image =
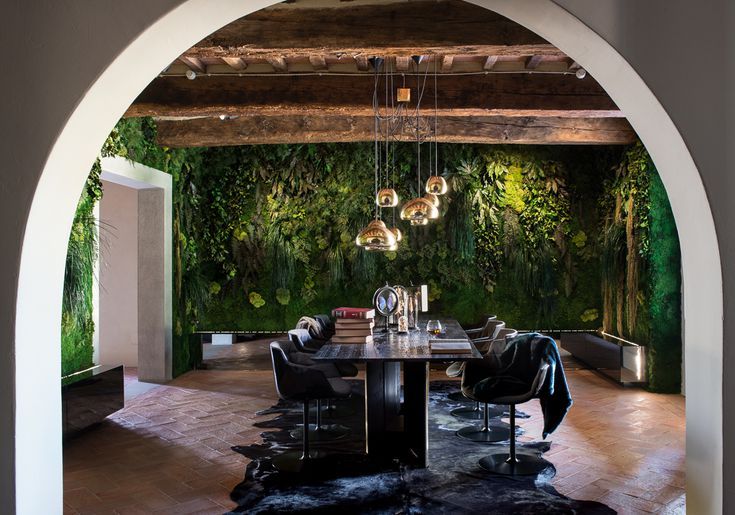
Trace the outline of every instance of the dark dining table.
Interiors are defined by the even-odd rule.
[[[339,344],[328,342],[313,356],[314,360],[333,362],[344,361],[366,363],[365,395],[366,423],[366,452],[372,456],[398,458],[420,467],[428,467],[428,421],[429,365],[433,362],[450,362],[483,359],[481,355],[457,321],[452,319],[442,319],[444,333],[436,338],[425,330],[425,323],[419,324],[419,329],[404,333],[375,331],[372,344]],[[458,354],[439,354],[430,352],[430,342],[432,338],[451,340],[466,340],[470,342],[471,352]],[[403,402],[401,398],[401,364],[403,369]]]

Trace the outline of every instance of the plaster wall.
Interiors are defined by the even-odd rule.
[[[139,76],[153,77],[165,63],[130,59],[119,61],[104,74],[109,65],[132,41],[146,45],[171,62],[181,51],[206,35],[193,11],[173,9],[185,0],[146,0],[79,2],[72,0],[41,0],[34,2],[3,2],[0,9],[4,27],[0,34],[0,45],[6,50],[13,73],[0,82],[4,116],[0,118],[0,155],[0,217],[3,221],[4,252],[0,254],[0,386],[0,478],[0,503],[5,513],[61,512],[61,486],[57,475],[61,465],[61,446],[47,435],[60,434],[60,395],[57,390],[60,360],[51,353],[38,363],[32,346],[58,337],[61,309],[16,312],[16,306],[27,306],[45,299],[60,309],[60,300],[48,299],[49,285],[58,290],[64,259],[42,260],[33,263],[33,274],[20,267],[22,247],[24,256],[43,256],[46,249],[63,249],[73,215],[73,206],[60,211],[53,205],[30,208],[34,195],[51,199],[54,194],[71,196],[81,190],[83,178],[105,136],[125,107],[114,102],[107,108],[98,91],[128,96],[146,86]],[[728,0],[689,2],[685,0],[598,0],[556,0],[563,7],[608,41],[636,71],[656,96],[680,132],[701,175],[714,217],[722,265],[724,312],[716,306],[705,306],[718,320],[724,316],[724,341],[705,342],[720,350],[698,357],[690,350],[696,342],[687,340],[687,375],[714,373],[711,403],[715,415],[700,422],[717,426],[725,436],[719,441],[700,441],[689,452],[708,452],[708,447],[722,445],[721,463],[714,462],[705,474],[721,474],[726,485],[735,478],[735,413],[729,408],[735,396],[735,377],[721,372],[735,367],[731,336],[735,328],[732,300],[735,293],[735,207],[731,201],[735,168],[735,97],[735,5]],[[268,2],[250,2],[189,0],[188,6],[199,6],[221,25]],[[735,512],[735,491],[718,490],[709,499],[697,498],[704,508],[696,513]],[[167,13],[166,25],[171,29],[161,41],[141,33]],[[676,219],[699,216],[702,206],[694,203],[689,214],[679,198]],[[24,234],[41,234],[52,219],[68,230],[47,230],[45,236],[24,241]],[[541,5],[531,0],[499,0],[494,4],[510,9],[514,5]],[[698,373],[691,357],[722,364]],[[17,401],[38,392],[43,409]],[[80,103],[96,80],[94,103]],[[39,184],[46,162],[53,163],[52,175]],[[711,263],[702,263],[701,275],[711,282]],[[548,13],[537,9],[536,23],[543,28]],[[592,70],[582,45],[577,59]],[[699,287],[695,272],[684,290]],[[717,294],[720,285],[709,282],[703,287]],[[71,116],[94,108],[94,117]],[[687,319],[687,327],[712,322]],[[696,394],[688,387],[688,402]],[[56,168],[65,161],[71,169]],[[39,484],[43,484],[43,497],[38,495]],[[76,180],[64,180],[70,173]]]
[[[103,180],[104,196],[100,203],[100,220],[107,228],[103,230],[103,236],[107,242],[102,248],[100,256],[100,329],[99,363],[112,365],[121,364],[131,367],[138,367],[138,190]]]

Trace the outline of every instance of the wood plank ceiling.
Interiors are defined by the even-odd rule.
[[[433,72],[437,71],[437,132],[439,141],[458,143],[626,144],[635,140],[635,133],[612,100],[592,77],[576,78],[577,64],[557,48],[521,26],[488,10],[457,0],[355,0],[294,0],[261,10],[225,26],[185,52],[141,93],[125,116],[152,116],[157,119],[159,144],[171,147],[209,146],[278,143],[371,141],[373,137],[373,100],[374,72],[369,57],[386,57],[385,69],[395,72],[393,80],[413,88],[415,102],[416,80],[429,71],[425,97],[434,99]],[[411,56],[423,56],[418,66]]]

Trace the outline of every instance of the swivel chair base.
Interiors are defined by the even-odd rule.
[[[301,451],[291,451],[276,456],[272,458],[272,464],[279,472],[296,473],[307,471],[318,470],[320,466],[319,460],[322,460],[326,455],[320,451],[310,451],[308,459]]]
[[[479,460],[480,467],[489,472],[502,475],[513,476],[529,476],[538,474],[551,465],[551,463],[537,455],[521,454],[516,454],[516,435],[515,431],[510,429],[515,427],[515,404],[510,404],[509,440],[510,438],[509,453],[494,453]]]
[[[345,437],[350,433],[350,429],[344,426],[336,424],[322,424],[317,426],[316,424],[309,424],[309,439],[313,442],[321,442],[338,440]],[[295,439],[303,439],[303,426],[299,426],[290,432],[290,436]]]
[[[510,432],[513,430],[510,425],[503,422],[497,421],[493,424],[490,424],[490,409],[488,403],[484,403],[482,412],[483,416],[483,424],[481,428],[474,426],[463,427],[455,433],[461,438],[480,443],[493,443],[503,441],[509,438]]]
[[[447,395],[447,398],[452,401],[456,402],[460,402],[467,401],[467,398],[462,394],[461,390],[458,390]]]
[[[355,415],[355,410],[348,405],[340,404],[332,404],[331,402],[321,407],[321,412],[322,416],[333,419],[346,418]],[[312,411],[316,412],[318,408],[314,407]]]
[[[480,407],[478,402],[472,407],[464,407],[456,408],[450,411],[450,414],[458,418],[466,420],[484,420],[484,412]],[[505,413],[504,409],[496,407],[488,408],[489,412],[488,414],[489,418],[495,418],[502,417]]]
[[[333,424],[322,424],[322,415],[328,411],[323,408],[322,400],[317,400],[316,407],[316,424],[310,424],[305,420],[303,424],[290,432],[291,437],[298,439],[303,438],[304,434],[304,426],[308,427],[308,432],[309,440],[318,441],[331,441],[340,439],[346,436],[350,433],[350,429],[344,426]],[[310,411],[307,408],[307,416]]]
[[[468,426],[462,428],[456,432],[457,436],[467,440],[479,443],[494,443],[508,440],[509,425],[505,424],[492,425],[486,428],[479,428],[476,426]]]
[[[507,453],[494,453],[479,460],[480,467],[489,472],[502,475],[515,476],[524,476],[537,475],[547,468],[552,464],[539,456],[535,456],[526,454],[516,454],[515,461],[511,461]]]

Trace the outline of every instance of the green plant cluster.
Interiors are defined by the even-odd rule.
[[[95,265],[99,248],[99,233],[105,229],[99,226],[94,214],[94,207],[102,196],[102,184],[100,178],[101,168],[99,158],[93,165],[78,203],[69,239],[66,259],[62,303],[61,346],[62,377],[93,366],[93,339],[95,328],[93,317],[93,294]],[[106,140],[101,152],[102,156],[116,155],[121,149],[116,130]]]
[[[648,224],[670,212],[665,196],[651,194],[658,178],[642,145],[627,147],[561,147],[466,145],[439,145],[438,171],[446,177],[451,191],[441,198],[441,219],[425,227],[413,227],[399,220],[397,210],[379,210],[388,226],[399,226],[404,236],[398,251],[379,254],[366,252],[354,246],[355,235],[374,217],[373,149],[371,144],[283,145],[174,149],[157,146],[155,122],[148,119],[122,119],[111,137],[117,153],[169,173],[173,176],[174,364],[175,375],[189,369],[201,358],[194,330],[280,331],[289,328],[304,313],[328,312],[337,305],[368,305],[375,289],[384,284],[429,284],[432,312],[455,316],[463,323],[477,323],[486,313],[495,313],[518,329],[608,329],[646,344],[665,311],[668,323],[679,315],[672,292],[677,280],[670,268],[650,266],[660,238],[666,239],[668,252],[656,258],[658,264],[674,255],[679,244],[668,217],[654,239]],[[394,185],[402,201],[424,194],[416,181],[417,165],[414,145],[398,144],[388,162],[397,163],[382,174],[381,184]],[[660,373],[655,355],[648,363]],[[429,174],[423,162],[423,180]]]

